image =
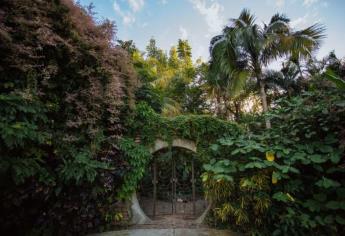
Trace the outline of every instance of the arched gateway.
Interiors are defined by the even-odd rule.
[[[199,190],[197,181],[199,177],[201,169],[194,166],[202,166],[195,163],[198,161],[193,156],[188,158],[178,157],[172,156],[171,148],[181,148],[193,154],[197,153],[197,147],[194,141],[183,139],[174,139],[171,143],[161,140],[156,140],[154,144],[150,149],[151,155],[168,148],[168,157],[164,158],[155,158],[154,157],[147,174],[143,181],[147,183],[151,186],[147,188],[140,187],[140,193],[134,193],[131,200],[132,224],[146,224],[152,222],[152,220],[162,215],[177,215],[195,219],[195,223],[201,223],[209,210],[209,206],[203,197]]]

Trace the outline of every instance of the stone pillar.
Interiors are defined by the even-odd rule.
[[[151,219],[149,219],[143,211],[140,206],[135,192],[132,195],[131,201],[130,205],[131,203],[131,223],[134,224],[147,224],[152,222]]]

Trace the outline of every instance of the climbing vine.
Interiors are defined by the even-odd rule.
[[[135,190],[137,185],[139,181],[143,176],[147,165],[151,159],[151,155],[147,148],[134,142],[134,140],[129,138],[124,138],[119,141],[119,146],[120,150],[124,153],[125,157],[124,157],[127,161],[131,169],[128,171],[124,177],[124,181],[121,188],[118,193],[118,198],[123,200],[128,199]]]
[[[129,166],[130,170],[125,176],[123,185],[118,194],[119,199],[128,199],[135,190],[139,182],[143,176],[147,166],[151,158],[151,155],[148,148],[154,144],[155,140],[160,139],[170,142],[175,138],[180,138],[192,140],[196,142],[198,149],[198,157],[208,160],[209,145],[210,141],[215,141],[219,138],[232,135],[236,136],[241,132],[241,128],[237,124],[223,121],[214,117],[208,116],[183,115],[172,118],[163,117],[157,113],[149,106],[145,103],[139,103],[129,117],[126,123],[127,131],[128,136],[120,140],[119,145],[120,150],[124,153]],[[135,139],[141,143],[135,143]]]
[[[171,117],[163,117],[157,113],[149,106],[145,103],[142,102],[137,105],[132,114],[126,123],[127,133],[131,138],[139,137],[143,145],[152,145],[156,139],[161,139],[170,142],[177,137],[195,141],[198,146],[198,148],[207,145],[212,140],[216,140],[223,136],[230,136],[239,134],[242,130],[238,124],[218,119],[212,116],[204,115],[182,115],[170,118]]]

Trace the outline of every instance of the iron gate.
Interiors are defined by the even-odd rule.
[[[173,154],[171,148],[168,152],[158,157],[156,155],[140,187],[140,200],[141,206],[147,215],[153,217],[164,215],[183,215],[186,217],[196,217],[201,214],[206,209],[207,205],[206,201],[204,200],[201,181],[199,177],[201,173],[201,165],[196,159],[192,153],[189,153],[188,157]]]

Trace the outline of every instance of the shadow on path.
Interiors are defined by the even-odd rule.
[[[97,234],[92,235],[95,236],[238,236],[238,234],[232,232],[227,230],[217,230],[208,228],[207,225],[196,224],[194,219],[190,219],[190,220],[178,215],[169,215],[154,219],[150,224],[135,225],[126,230],[114,231]]]

